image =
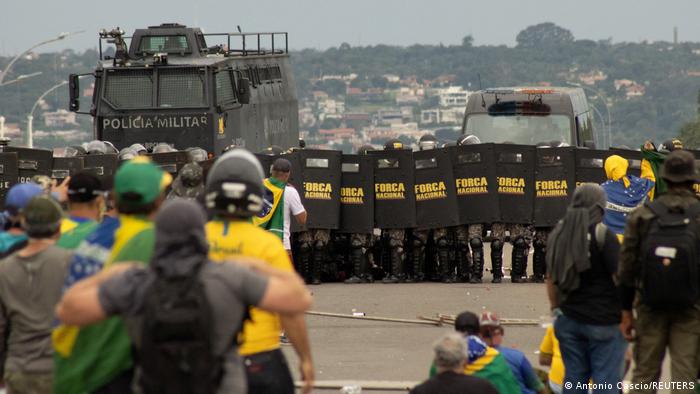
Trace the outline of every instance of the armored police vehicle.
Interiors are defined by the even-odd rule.
[[[510,143],[526,145],[569,146],[606,149],[601,144],[592,127],[592,114],[589,108],[584,91],[580,88],[551,87],[543,88],[521,87],[482,90],[471,94],[468,98],[462,130],[463,134],[474,134],[483,142]]]
[[[177,24],[162,24],[136,30],[129,39],[119,28],[100,32],[99,63],[94,73],[94,85],[89,111],[80,112],[81,102],[80,75],[70,75],[70,109],[75,112],[91,114],[94,118],[94,138],[111,142],[119,149],[139,142],[147,147],[163,141],[179,149],[197,146],[214,155],[220,154],[224,148],[233,144],[257,151],[271,145],[292,146],[298,138],[297,96],[289,58],[287,33],[235,33],[205,34],[199,29]],[[116,51],[108,55],[103,49],[103,41],[115,45]],[[219,40],[221,44],[208,47],[207,40]]]

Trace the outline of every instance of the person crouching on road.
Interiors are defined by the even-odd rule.
[[[602,223],[606,199],[605,191],[597,184],[587,183],[576,188],[572,201],[564,217],[550,234],[547,253],[547,289],[553,316],[555,333],[560,343],[562,356],[566,367],[564,393],[588,393],[587,383],[591,380],[606,386],[596,388],[593,393],[618,393],[617,383],[621,382],[626,344],[618,327],[621,320],[621,308],[618,290],[613,280],[617,268],[619,245],[616,235]]]

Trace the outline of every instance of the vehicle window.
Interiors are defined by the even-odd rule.
[[[159,107],[200,107],[206,105],[204,85],[204,74],[203,70],[197,69],[176,69],[172,70],[159,70]]]
[[[153,106],[153,78],[151,70],[114,70],[106,73],[106,81],[104,97],[112,106],[118,109],[135,108],[148,108]]]
[[[542,142],[558,141],[571,145],[571,127],[570,118],[565,115],[499,115],[495,116],[488,114],[472,114],[467,119],[465,134],[474,134],[484,143],[488,142],[503,143],[507,142],[516,144],[533,145]]]
[[[236,102],[233,85],[232,76],[230,70],[224,70],[217,73],[215,78],[216,80],[216,93],[217,105],[227,104]]]
[[[172,35],[168,36],[146,36],[142,37],[139,46],[139,53],[158,53],[160,52],[171,53],[191,52],[191,50],[185,35]]]

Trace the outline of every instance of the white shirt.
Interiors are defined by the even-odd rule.
[[[284,235],[283,242],[285,250],[291,250],[290,235],[291,217],[305,212],[305,209],[301,201],[298,191],[293,187],[286,184],[284,194]]]

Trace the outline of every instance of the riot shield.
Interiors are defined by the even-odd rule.
[[[374,176],[375,204],[375,227],[383,229],[402,229],[415,227],[416,221],[413,162],[411,150],[390,150],[386,151],[369,151],[375,171]]]
[[[447,148],[451,158],[456,188],[456,194],[459,216],[459,224],[478,224],[495,222],[500,220],[500,208],[498,202],[498,186],[495,171],[495,166],[494,144],[484,144],[457,146]]]
[[[535,146],[508,144],[495,144],[494,149],[496,164],[496,174],[498,186],[498,200],[500,208],[501,222],[512,224],[528,224],[532,223],[534,203],[534,178]]]
[[[605,159],[613,154],[609,151],[605,150],[575,149],[576,183],[577,186],[583,183],[593,183],[600,184],[606,181],[606,176],[604,166]]]
[[[175,151],[177,152],[154,153],[147,154],[154,163],[158,165],[165,171],[169,173],[175,178],[183,166],[189,162],[189,155],[187,151]]]
[[[56,179],[59,183],[69,176],[72,176],[84,169],[84,164],[83,157],[54,157],[53,160],[51,175],[51,178]]]
[[[306,227],[310,229],[338,229],[340,221],[340,198],[341,176],[341,162],[342,152],[329,150],[299,150],[288,156],[297,158],[293,161],[292,175],[304,206],[308,213]],[[295,174],[295,164],[298,169]]]
[[[118,156],[115,154],[97,154],[95,155],[89,155],[83,156],[84,170],[91,172],[101,180],[104,188],[108,190],[112,188],[114,175],[118,166]]]
[[[695,162],[696,170],[700,169],[700,150],[688,150],[694,155],[695,159]],[[694,191],[697,196],[700,197],[700,183],[695,183],[693,186]]]
[[[459,216],[454,214],[458,211],[455,183],[450,155],[444,148],[413,152],[414,172],[414,188],[416,211],[416,229],[432,229],[455,226],[459,224]]]
[[[7,193],[11,187],[15,185],[18,181],[19,176],[18,169],[18,155],[14,152],[0,152],[0,208],[4,210],[4,204]]]
[[[341,167],[341,190],[340,194],[341,212],[340,225],[338,231],[345,233],[372,233],[374,226],[374,170],[372,157],[365,155],[343,155]]]
[[[618,155],[628,160],[629,164],[627,174],[632,175],[639,177],[641,173],[641,167],[642,155],[640,151],[636,150],[632,150],[617,148],[610,148],[610,155]]]
[[[51,176],[51,169],[53,157],[53,153],[49,150],[28,148],[12,146],[6,146],[2,148],[4,152],[13,152],[17,153],[18,161],[18,183],[26,183],[31,181],[32,177],[38,175]]]
[[[271,167],[273,163],[279,156],[268,155],[257,153],[255,155],[260,162],[264,173],[265,177],[269,177],[271,172]]]
[[[565,214],[571,197],[575,188],[576,177],[574,148],[541,148],[536,150],[535,175],[535,191],[534,216],[533,220],[535,227],[550,227],[555,225]]]

